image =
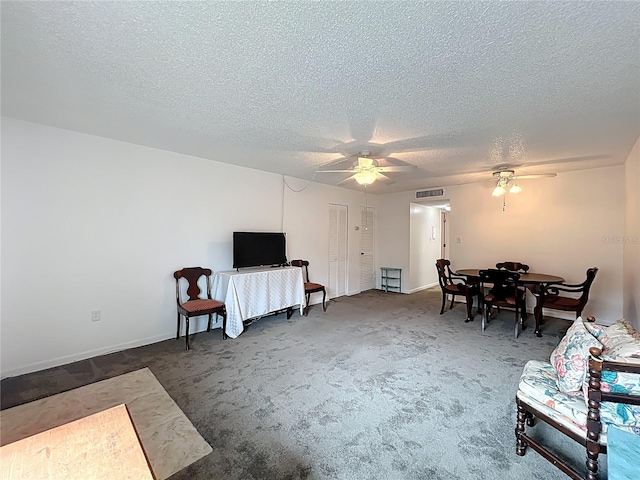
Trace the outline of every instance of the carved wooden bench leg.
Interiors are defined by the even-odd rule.
[[[524,456],[526,451],[526,444],[521,437],[525,431],[525,420],[527,416],[527,412],[517,399],[516,401],[517,405],[517,419],[515,432],[516,438],[516,454],[519,456]]]
[[[526,423],[528,427],[532,427],[535,426],[535,418],[531,412],[526,412],[526,418],[527,422]]]
[[[588,442],[587,447],[587,460],[586,464],[587,468],[587,480],[598,480],[598,458],[600,450],[600,445],[596,443]]]

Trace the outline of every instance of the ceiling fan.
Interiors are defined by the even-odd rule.
[[[341,184],[351,180],[354,180],[362,185],[369,185],[373,183],[377,180],[387,184],[396,183],[385,174],[396,172],[411,172],[418,168],[412,165],[385,165],[381,166],[378,161],[370,156],[371,152],[368,150],[361,150],[357,156],[357,158],[353,163],[352,168],[348,169],[337,169],[319,170],[315,173],[350,173],[350,176],[338,183]]]
[[[514,170],[507,167],[504,167],[499,170],[493,172],[493,178],[496,183],[494,188],[492,191],[492,195],[498,197],[504,195],[507,191],[510,193],[518,193],[522,191],[522,188],[517,184],[517,180],[550,177],[555,177],[557,173],[547,173],[523,175],[516,175]]]

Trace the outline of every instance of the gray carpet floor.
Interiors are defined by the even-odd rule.
[[[184,351],[184,339],[170,340],[3,380],[0,387],[3,409],[148,366],[214,451],[170,478],[178,479],[563,479],[567,477],[531,449],[523,458],[515,455],[515,394],[521,369],[529,359],[546,360],[570,324],[566,321],[547,319],[542,338],[536,338],[531,325],[517,340],[513,338],[513,312],[502,311],[482,334],[478,315],[474,322],[464,323],[465,308],[459,304],[441,316],[439,288],[408,295],[372,291],[331,301],[325,313],[319,306],[312,307],[308,317],[279,315],[266,317],[250,326],[239,338],[223,341],[220,330],[193,335],[191,352]],[[561,455],[583,469],[585,454],[583,448],[540,421],[531,435],[560,450]]]

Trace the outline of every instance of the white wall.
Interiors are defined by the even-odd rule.
[[[282,176],[193,157],[11,119],[2,118],[2,271],[1,376],[28,372],[107,352],[169,338],[175,335],[176,310],[173,271],[183,267],[199,265],[223,271],[232,267],[232,235],[233,230],[280,231],[283,227],[287,234],[289,258],[298,257],[310,259],[313,280],[325,284],[328,280],[328,203],[348,204],[350,225],[358,225],[363,194],[340,188],[313,184],[301,193],[288,192],[283,186]],[[349,291],[356,292],[359,286],[358,235],[349,235]],[[101,310],[102,321],[90,322],[90,311]],[[205,328],[205,318],[192,331]]]
[[[453,268],[470,268],[489,267],[500,261],[519,261],[530,264],[532,271],[561,275],[571,284],[584,281],[587,268],[595,265],[600,269],[593,286],[585,314],[593,314],[603,323],[611,323],[622,316],[622,244],[607,240],[624,234],[624,166],[597,169],[562,173],[554,178],[533,179],[522,182],[523,192],[516,195],[508,195],[506,211],[502,211],[501,200],[491,196],[489,187],[479,183],[445,188],[451,207],[449,216],[450,238],[450,257]],[[385,230],[387,221],[392,225],[397,245],[409,244],[409,231],[399,229],[398,221],[414,199],[412,191],[399,194],[379,196],[379,210],[386,213],[379,220],[379,230]],[[378,263],[386,263],[392,261],[383,255],[388,249],[379,251]],[[408,268],[408,259],[398,267]],[[462,237],[462,243],[456,243],[456,236]],[[563,317],[563,312],[548,312]],[[426,264],[424,268],[436,268]]]
[[[440,224],[440,210],[433,207],[412,203],[410,203],[410,237],[409,282],[407,289],[410,293],[439,284],[435,268],[428,268],[435,265],[435,260],[440,258],[441,241]],[[432,227],[436,228],[436,237],[432,239]]]
[[[624,317],[630,320],[640,332],[640,137],[632,149],[625,163],[625,223],[623,243],[623,257],[624,261],[623,274],[623,299],[624,307],[623,311]]]
[[[409,285],[410,245],[410,212],[409,203],[404,193],[377,196],[376,242],[376,277],[377,287],[380,288],[380,266],[402,268],[402,292],[407,294]]]
[[[347,205],[348,216],[347,235],[349,261],[347,267],[348,276],[347,285],[347,295],[360,293],[360,235],[361,230],[354,230],[361,222],[361,207],[365,205],[364,193],[293,178],[286,177],[286,183],[290,188],[285,186],[284,193],[285,206],[284,223],[284,231],[288,232],[287,237],[289,259],[301,258],[310,261],[309,270],[310,280],[316,282],[328,285],[329,273],[329,203]],[[321,302],[322,295],[312,295],[311,303]],[[368,207],[375,206],[375,199],[368,196],[367,201]]]

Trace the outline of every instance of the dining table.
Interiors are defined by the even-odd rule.
[[[534,333],[541,338],[542,312],[542,308],[544,303],[545,289],[541,287],[551,284],[562,283],[566,280],[560,276],[543,273],[529,272],[525,273],[520,273],[518,284],[529,289],[536,299],[536,306],[534,307],[535,327]],[[479,282],[480,276],[479,272],[486,269],[472,269],[459,269],[455,271],[455,274],[466,277],[470,283]],[[482,304],[482,297],[483,293],[481,289],[478,294],[478,310],[480,311]]]

